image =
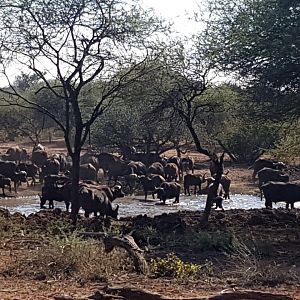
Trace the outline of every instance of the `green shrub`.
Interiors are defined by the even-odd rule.
[[[162,237],[159,231],[155,228],[151,226],[147,226],[145,227],[141,227],[134,230],[133,236],[137,243],[141,245],[147,245],[147,246],[151,245],[155,245],[155,246],[159,245],[162,241]]]

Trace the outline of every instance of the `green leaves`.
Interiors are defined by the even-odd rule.
[[[233,6],[230,0],[219,1],[209,0],[212,18],[207,24],[209,51],[219,68],[231,74],[237,75],[244,85],[265,87],[266,89],[273,90],[274,97],[267,100],[279,99],[289,109],[281,115],[299,118],[300,114],[300,87],[299,83],[300,79],[300,5],[299,1],[291,0],[284,1],[280,0],[236,0]],[[254,95],[259,101],[266,100],[265,94]],[[233,8],[231,13],[229,7]]]

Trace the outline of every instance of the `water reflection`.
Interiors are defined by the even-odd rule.
[[[180,203],[175,205],[172,204],[173,200],[166,200],[167,205],[161,205],[158,200],[152,200],[150,196],[148,201],[144,201],[144,196],[139,196],[127,197],[115,200],[114,203],[120,205],[119,212],[119,217],[133,216],[143,214],[150,216],[161,215],[159,214],[186,210],[191,211],[204,210],[206,198],[206,195],[188,196],[181,195],[180,199]],[[40,201],[38,196],[29,196],[31,197],[3,198],[0,199],[0,207],[6,208],[13,212],[19,212],[26,215],[36,212],[40,210]],[[241,209],[264,208],[264,201],[261,201],[259,196],[236,194],[231,196],[231,200],[224,200],[223,204],[224,210],[233,209]],[[55,202],[55,206],[65,210],[65,204],[60,202]],[[285,207],[285,203],[279,203],[273,206],[274,208]],[[296,203],[295,207],[300,208],[300,203]]]

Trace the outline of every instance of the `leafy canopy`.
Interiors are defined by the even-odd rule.
[[[233,72],[238,75],[242,83],[246,83],[255,88],[254,95],[261,102],[267,102],[266,110],[271,110],[275,113],[281,111],[281,115],[275,117],[286,116],[299,118],[300,114],[300,87],[299,83],[300,77],[300,2],[295,0],[221,0],[209,0],[209,7],[212,17],[208,24],[207,31],[209,32],[208,39],[210,46],[208,54],[213,57],[220,68],[228,72]],[[271,109],[274,104],[276,109]]]

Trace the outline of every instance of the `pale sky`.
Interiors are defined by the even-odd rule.
[[[145,4],[145,8],[151,7],[155,9],[157,15],[162,17],[173,22],[175,30],[184,33],[197,32],[199,28],[197,27],[200,25],[188,19],[187,13],[192,17],[193,13],[199,11],[198,5],[200,4],[201,0],[140,0]]]
[[[174,24],[173,29],[181,34],[189,36],[192,33],[196,33],[199,29],[199,25],[200,24],[188,19],[192,17],[194,12],[200,11],[198,5],[204,0],[141,0],[142,5],[144,2],[144,8],[153,8],[158,16],[170,21]],[[19,69],[13,68],[8,72],[11,78],[20,73]]]

